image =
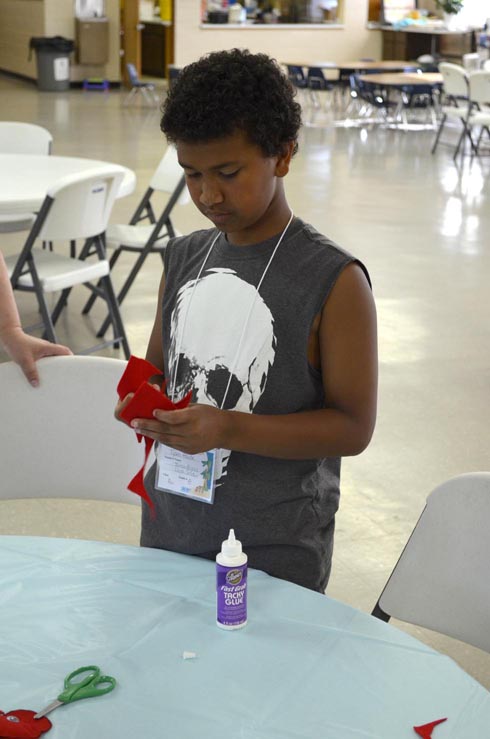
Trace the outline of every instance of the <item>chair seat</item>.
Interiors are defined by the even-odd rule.
[[[441,110],[443,114],[449,117],[464,119],[468,116],[468,105],[457,106],[442,106]]]
[[[469,121],[468,121],[471,126],[477,125],[484,126],[490,126],[490,109],[486,110],[476,111],[470,114]]]
[[[35,215],[31,213],[21,213],[19,214],[8,214],[0,215],[0,233],[11,233],[21,231],[30,230],[31,227],[35,219]]]
[[[99,260],[94,262],[75,259],[53,252],[38,249],[34,249],[33,254],[41,283],[45,292],[52,292],[64,289],[85,282],[91,282],[109,274],[109,262],[105,260]],[[20,277],[18,283],[22,287],[33,288],[33,283],[31,275],[27,274]],[[10,256],[5,259],[10,276],[17,261],[18,256]]]
[[[116,248],[122,245],[130,247],[143,248],[147,242],[154,228],[154,225],[134,225],[116,224],[114,225],[109,225],[106,232],[106,245],[110,248]],[[165,234],[156,240],[153,246],[162,248],[167,244],[169,237]]]

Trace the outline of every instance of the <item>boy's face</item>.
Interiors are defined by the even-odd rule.
[[[281,178],[287,174],[294,144],[287,145],[284,156],[266,157],[258,146],[250,141],[243,131],[237,130],[230,136],[202,143],[176,142],[179,161],[185,172],[187,184],[192,200],[201,212],[214,223],[216,227],[227,234],[231,243],[238,245],[257,243],[278,233],[286,224],[290,210],[286,202]]]

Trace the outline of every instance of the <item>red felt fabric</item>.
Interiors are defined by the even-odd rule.
[[[443,719],[436,720],[427,724],[413,727],[415,732],[424,739],[432,739],[432,732],[435,727],[441,723],[445,722],[448,718],[441,718]]]
[[[193,393],[189,393],[180,401],[174,404],[165,393],[165,381],[159,390],[153,385],[149,384],[148,380],[154,376],[162,376],[160,370],[146,360],[131,356],[117,387],[118,396],[121,400],[131,393],[135,393],[128,404],[120,414],[120,418],[129,425],[134,418],[153,418],[153,410],[172,410],[185,408],[190,402]],[[153,503],[147,494],[144,485],[144,471],[154,440],[137,433],[139,443],[144,437],[145,449],[144,461],[141,468],[129,483],[128,489],[139,495],[153,508]]]
[[[5,713],[0,710],[0,737],[3,739],[37,739],[44,733],[50,730],[52,723],[48,718],[44,717],[35,720],[36,712],[22,709],[18,709]],[[19,719],[13,722],[12,718]]]

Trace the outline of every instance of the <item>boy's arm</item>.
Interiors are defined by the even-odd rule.
[[[195,453],[217,447],[279,458],[300,459],[354,455],[360,453],[369,443],[375,425],[377,389],[377,353],[376,314],[373,296],[364,274],[359,265],[351,264],[340,275],[323,308],[319,329],[319,340],[323,382],[327,408],[284,415],[257,415],[233,411],[221,411],[211,406],[196,404],[182,410],[170,412],[155,411],[155,420],[138,420],[138,431],[188,453]]]

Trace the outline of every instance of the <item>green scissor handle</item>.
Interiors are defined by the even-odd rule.
[[[64,680],[64,689],[58,697],[58,700],[64,703],[69,703],[78,700],[102,695],[112,691],[116,684],[116,679],[110,676],[101,675],[100,668],[94,665],[82,667],[70,673]],[[74,681],[74,678],[88,671],[88,674],[81,680]]]

